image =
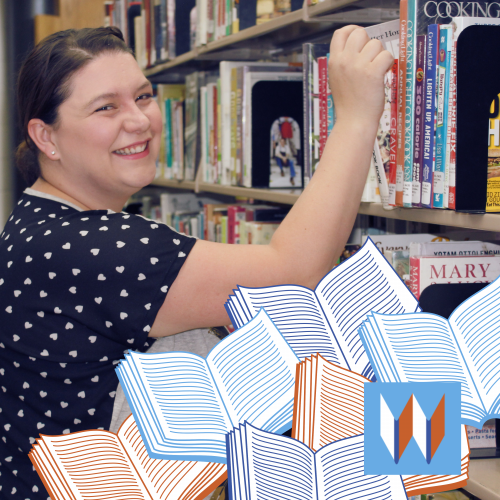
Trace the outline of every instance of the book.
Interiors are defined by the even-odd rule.
[[[445,203],[445,181],[446,147],[448,115],[449,88],[450,74],[449,76],[451,51],[451,25],[441,25],[439,31],[439,61],[437,77],[437,97],[436,114],[437,118],[436,129],[436,153],[433,174],[433,191],[432,208],[447,208],[447,198]]]
[[[320,354],[307,358],[297,365],[294,412],[292,436],[316,451],[332,442],[364,433],[364,386],[371,381],[359,375],[327,361]],[[462,487],[467,483],[470,451],[465,426],[462,424],[461,443],[461,475],[402,475],[403,483],[408,496],[435,492]]]
[[[493,243],[478,241],[462,241],[458,242],[454,241],[452,242],[435,242],[413,243],[410,244],[410,257],[423,256],[433,256],[446,257],[467,256],[500,255],[500,246]]]
[[[362,500],[375,500],[386,496],[394,500],[407,500],[401,476],[364,475],[364,436],[360,435],[334,442],[315,452],[302,443],[287,436],[280,436],[259,430],[247,423],[232,430],[227,437],[228,463],[228,477],[230,497],[235,500],[248,500],[260,498],[293,498],[298,498],[305,500],[316,500],[342,498],[342,494],[347,491],[350,497]]]
[[[370,236],[364,235],[360,238],[363,245],[370,237],[381,253],[385,256],[388,251],[403,250],[410,250],[410,244],[414,242],[420,243],[421,242],[427,242],[448,240],[448,238],[441,236],[425,233],[418,233],[414,234],[399,234],[395,235],[391,234],[373,235]]]
[[[392,68],[391,87],[391,111],[390,134],[390,151],[389,180],[388,188],[389,194],[388,204],[391,206],[395,206],[396,189],[397,157],[397,120],[398,98],[398,78],[399,70],[398,72],[399,58],[395,58]]]
[[[389,208],[389,188],[390,166],[391,132],[392,82],[393,75],[392,70],[385,75],[385,101],[384,110],[378,128],[374,149],[373,159],[379,185],[379,189],[382,202],[385,208]],[[396,60],[399,56],[399,20],[396,20],[364,28],[370,39],[376,39],[380,40],[384,48],[390,52]]]
[[[114,495],[129,498],[142,498],[154,500],[201,500],[227,478],[226,466],[218,463],[166,460],[160,460],[149,457],[132,414],[123,423],[116,434],[102,430],[90,430],[55,436],[42,435],[33,446],[29,454],[30,459],[53,500],[65,500],[69,498],[106,498],[112,489]]]
[[[405,172],[404,167],[405,145],[405,112],[406,102],[407,54],[408,4],[409,0],[401,0],[400,5],[400,22],[398,76],[397,109],[397,141],[396,164],[396,177],[395,206],[403,206],[403,196]]]
[[[150,457],[167,459],[208,461],[226,464],[225,434],[233,427],[245,421],[270,432],[283,432],[291,428],[293,412],[293,399],[295,368],[298,358],[266,313],[262,310],[256,317],[220,342],[211,350],[206,359],[188,352],[172,352],[149,354],[129,352],[116,368],[119,378]]]
[[[421,193],[421,206],[428,208],[432,207],[433,192],[432,187],[432,175],[434,167],[435,153],[435,124],[436,102],[436,73],[439,43],[439,26],[431,23],[428,27],[426,42],[427,46],[426,51],[425,74],[425,100],[424,125],[423,156],[422,178]]]
[[[186,76],[185,118],[184,139],[185,154],[184,159],[185,163],[184,168],[184,180],[194,181],[201,157],[201,135],[199,132],[200,119],[199,102],[199,84],[201,76],[198,72],[196,72]]]
[[[369,315],[359,331],[361,337],[377,375],[377,380],[383,382],[426,382],[435,380],[461,382],[461,423],[480,428],[484,422],[490,418],[498,418],[500,410],[500,381],[498,370],[500,363],[500,351],[497,339],[498,324],[500,311],[496,305],[500,297],[500,280],[496,280],[459,305],[447,319],[437,315],[424,313],[397,315],[383,315],[375,313]],[[408,342],[412,344],[411,350],[407,348]]]
[[[263,307],[296,354],[301,360],[310,355],[319,353],[332,362],[361,374],[368,378],[372,378],[373,372],[358,337],[357,330],[368,313],[372,310],[391,312],[412,312],[419,310],[417,301],[372,241],[368,239],[360,250],[351,257],[337,266],[320,281],[314,290],[295,285],[286,285],[258,288],[248,288],[239,286],[229,298],[225,306],[233,325],[239,327],[249,321]]]
[[[425,288],[433,284],[448,283],[489,283],[496,279],[500,274],[500,256],[490,255],[454,256],[450,257],[432,256],[427,256],[418,256],[410,257],[410,271],[411,289],[417,300]]]
[[[329,44],[317,44],[307,43],[303,45],[303,98],[304,120],[304,180],[305,186],[309,182],[319,162],[320,156],[320,122],[319,118],[320,106],[319,101],[320,97],[319,92],[319,75],[318,62],[320,57],[326,57],[329,52]]]
[[[416,48],[415,69],[415,83],[414,92],[415,102],[414,117],[413,164],[412,199],[412,206],[421,207],[422,162],[424,130],[423,124],[424,114],[424,85],[425,65],[426,35],[419,35],[416,39],[415,50]]]

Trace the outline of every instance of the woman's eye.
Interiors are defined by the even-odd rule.
[[[153,97],[154,96],[150,93],[146,93],[141,95],[136,99],[139,100],[147,100]]]
[[[102,107],[95,110],[96,112],[101,111],[107,111],[114,108],[113,107],[112,105],[106,105]]]

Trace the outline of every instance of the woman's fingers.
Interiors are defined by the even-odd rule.
[[[357,27],[356,29],[352,31],[347,40],[345,44],[345,52],[353,56],[360,53],[364,48],[370,40],[365,30],[361,27]]]
[[[360,29],[360,27],[353,25],[349,25],[335,31],[331,41],[330,50],[331,58],[333,54],[337,54],[341,52],[345,49],[346,43],[350,36],[356,29]]]
[[[372,62],[373,66],[379,71],[379,75],[385,75],[392,67],[394,63],[394,57],[390,52],[386,50],[382,50],[374,59]]]

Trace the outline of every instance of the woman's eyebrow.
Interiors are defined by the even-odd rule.
[[[119,95],[115,92],[111,92],[109,93],[105,93],[100,95],[93,98],[86,104],[85,109],[87,109],[91,107],[97,102],[100,100],[105,99],[109,99],[117,97]],[[151,83],[149,81],[145,81],[137,90],[137,92],[139,92],[146,88],[150,87]]]

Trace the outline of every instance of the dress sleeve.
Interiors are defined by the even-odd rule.
[[[122,213],[109,213],[105,211],[78,212],[55,223],[61,226],[46,237],[45,258],[49,257],[46,263],[58,269],[56,278],[48,281],[45,293],[52,297],[51,304],[61,303],[65,318],[78,323],[130,349],[143,349],[154,320],[182,266],[197,239],[178,233],[166,225],[137,215]]]

